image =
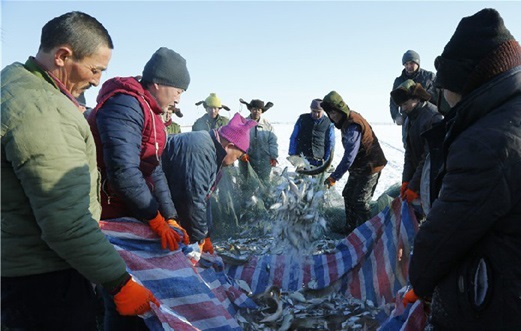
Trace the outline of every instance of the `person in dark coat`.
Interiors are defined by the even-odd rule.
[[[495,9],[484,9],[460,21],[454,34],[434,63],[437,70],[436,85],[441,88],[452,109],[440,125],[432,129],[445,128],[439,160],[433,160],[437,174],[433,182],[435,195],[431,208],[415,239],[409,273],[413,293],[423,299],[432,300],[429,330],[521,330],[521,107],[521,47],[505,26],[500,14]]]
[[[294,126],[294,129],[290,138],[290,142],[288,155],[302,155],[308,160],[311,165],[318,166],[330,157],[332,149],[334,149],[335,141],[334,127],[328,116],[324,116],[324,111],[321,105],[322,99],[313,99],[310,106],[312,112],[301,114]]]
[[[220,98],[219,99],[215,93],[211,93],[204,101],[200,101],[196,103],[197,106],[202,104],[206,112],[207,113],[200,118],[196,120],[192,127],[192,131],[200,131],[202,130],[209,131],[213,129],[216,129],[224,125],[228,124],[229,120],[226,116],[219,115],[219,110],[224,109],[230,112],[230,108],[222,104]]]
[[[161,115],[179,102],[180,96],[188,87],[190,79],[185,60],[181,55],[165,47],[161,47],[152,56],[144,68],[141,80],[133,77],[116,77],[104,82],[97,99],[98,104],[89,116],[88,120],[96,143],[98,168],[101,173],[101,189],[102,219],[111,219],[125,217],[132,217],[145,223],[160,237],[162,249],[177,250],[180,242],[188,243],[189,239],[184,230],[176,221],[177,213],[172,201],[165,176],[160,165],[160,159],[166,143],[166,131]],[[104,292],[106,306],[105,323],[105,330],[147,330],[142,318],[121,317],[108,300],[109,294]]]
[[[344,154],[335,171],[323,182],[329,189],[349,170],[349,175],[347,183],[342,192],[345,204],[346,220],[346,231],[350,232],[370,218],[370,203],[378,182],[382,170],[387,163],[385,156],[376,136],[368,122],[358,113],[351,110],[336,91],[332,91],[324,97],[321,105],[337,129],[341,130]]]
[[[250,129],[256,125],[255,121],[245,119],[237,112],[228,124],[217,129],[189,132],[169,137],[162,160],[162,166],[167,178],[170,191],[179,216],[180,223],[188,232],[191,243],[199,243],[202,252],[213,253],[213,247],[210,238],[212,227],[212,217],[210,203],[210,196],[217,186],[222,168],[231,165],[248,151],[250,140]]]
[[[433,124],[440,121],[444,118],[437,110],[436,106],[429,102],[431,97],[420,83],[416,83],[409,79],[404,82],[391,92],[391,96],[393,100],[407,116],[404,126],[406,128],[404,165],[402,175],[402,184],[400,194],[402,199],[410,203],[419,198],[420,190],[420,184],[424,162],[427,152],[425,139],[420,134],[431,128]]]

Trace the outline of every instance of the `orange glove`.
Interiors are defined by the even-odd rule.
[[[213,246],[209,237],[208,237],[206,238],[205,238],[203,243],[199,245],[201,252],[205,252],[207,253],[214,254],[214,250]]]
[[[405,191],[406,191],[408,186],[408,182],[402,182],[401,188],[400,191],[400,196],[402,199],[402,201],[405,197]]]
[[[402,197],[402,200],[406,200],[409,204],[410,203],[414,200],[420,197],[418,193],[413,191],[410,189],[406,189],[405,194],[404,192],[404,197]]]
[[[179,225],[177,221],[174,219],[169,219],[167,222],[169,225],[180,230],[183,234],[183,243],[186,245],[190,244],[189,243],[189,237],[185,229]]]
[[[158,300],[154,296],[151,291],[136,282],[132,279],[129,279],[125,285],[121,289],[114,297],[114,302],[116,306],[116,309],[120,315],[130,316],[141,315],[147,312],[151,309],[150,304],[150,300],[159,306],[160,305]]]
[[[250,161],[249,156],[249,155],[245,153],[246,154],[243,154],[240,158],[240,160],[244,162],[248,162]]]
[[[162,215],[158,212],[155,218],[149,221],[149,225],[152,230],[157,234],[158,234],[161,239],[161,245],[162,249],[166,249],[168,247],[171,251],[178,250],[178,244],[181,240],[180,236],[175,230],[170,227]]]
[[[326,185],[328,189],[334,186],[336,182],[336,180],[330,176],[324,181],[324,185]]]
[[[271,167],[275,167],[278,163],[279,162],[275,159],[270,159],[270,165]]]
[[[403,298],[403,301],[402,301],[405,308],[407,305],[407,304],[416,302],[419,298],[415,293],[413,289],[410,289],[410,290],[406,292]]]

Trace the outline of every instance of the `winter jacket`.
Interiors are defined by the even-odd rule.
[[[409,273],[411,284],[420,297],[432,297],[431,323],[439,329],[464,330],[521,330],[521,126],[521,67],[515,67],[489,81],[463,98],[452,110],[450,115],[432,130],[447,129],[442,143],[442,162],[434,183],[434,202],[426,220],[416,235]]]
[[[25,64],[15,63],[4,68],[1,73],[1,216],[1,277],[15,277],[33,275],[74,268],[92,282],[102,284],[113,281],[125,273],[125,263],[98,227],[98,222],[101,210],[99,202],[99,179],[96,163],[95,144],[87,122],[79,110],[54,84],[52,79],[30,59]]]
[[[177,123],[170,120],[170,121],[165,123],[166,131],[167,131],[167,135],[181,133],[181,126]]]
[[[181,224],[186,230],[192,242],[196,242],[208,236],[211,229],[211,213],[209,203],[209,198],[216,184],[217,176],[226,153],[224,149],[216,138],[215,131],[202,131],[190,132],[169,136],[162,160],[162,166],[166,176],[170,190]]]
[[[154,218],[159,210],[166,219],[175,217],[177,213],[171,199],[167,183],[159,162],[166,140],[166,134],[165,127],[160,115],[162,111],[153,97],[134,77],[125,78],[117,77],[104,82],[97,99],[98,104],[89,116],[88,120],[96,143],[98,164],[102,178],[101,196],[102,210],[102,219],[125,217],[131,217],[143,220],[150,220]]]
[[[261,117],[256,126],[250,130],[250,145],[247,154],[249,155],[250,165],[260,178],[264,180],[268,179],[271,171],[270,159],[278,159],[278,146],[277,139],[272,126],[268,121]],[[251,119],[250,115],[247,119]]]
[[[368,175],[380,172],[386,165],[387,161],[376,136],[368,122],[358,113],[351,110],[348,117],[341,126],[342,140],[345,151],[344,156],[335,170],[331,175],[332,179],[339,180],[347,171],[356,173],[359,175]],[[354,128],[360,133],[357,144],[358,148],[353,151],[354,143],[345,139]],[[353,160],[353,153],[356,153]]]
[[[198,118],[192,127],[192,131],[209,131],[213,129],[216,129],[229,123],[229,119],[223,116],[219,115],[214,119],[211,119],[207,113],[200,118],[199,119]]]
[[[395,78],[393,85],[392,92],[401,84],[407,80],[412,79],[416,83],[420,83],[422,86],[431,96],[430,102],[436,105],[438,97],[438,93],[433,84],[435,77],[434,73],[421,68],[419,68],[414,74],[413,76],[408,76],[404,68],[401,75]],[[402,115],[404,122],[407,114],[400,114],[399,108],[392,98],[390,98],[390,111],[393,121],[396,121],[397,115]]]
[[[290,138],[289,155],[298,155],[302,154],[309,159],[314,160],[327,160],[335,143],[334,127],[328,116],[323,116],[319,119],[313,119],[310,113],[301,114],[295,125],[294,129]]]
[[[421,136],[421,134],[431,128],[433,124],[441,121],[443,117],[437,110],[435,106],[429,102],[420,103],[419,105],[408,114],[405,124],[406,130],[406,141],[404,161],[404,166],[402,174],[402,182],[409,182],[408,188],[418,193],[420,189],[420,183],[424,161],[427,151],[426,141]]]

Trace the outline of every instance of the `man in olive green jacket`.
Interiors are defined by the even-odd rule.
[[[101,211],[99,200],[99,181],[94,140],[75,98],[91,86],[97,86],[112,54],[112,41],[107,31],[95,18],[80,12],[70,12],[51,20],[43,27],[40,47],[36,56],[29,58],[25,64],[13,63],[2,70],[1,93],[1,236],[2,326],[12,329],[37,330],[96,330],[95,297],[91,283],[100,284],[114,295],[114,301],[122,315],[140,315],[150,309],[149,301],[157,302],[150,291],[132,280],[122,259],[100,230],[97,222]]]

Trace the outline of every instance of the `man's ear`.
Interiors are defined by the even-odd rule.
[[[67,60],[68,59],[72,59],[73,53],[71,48],[67,46],[61,46],[55,51],[54,58],[54,62],[57,67],[64,67]]]

